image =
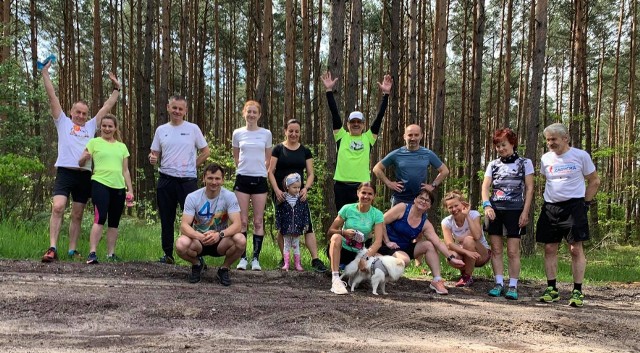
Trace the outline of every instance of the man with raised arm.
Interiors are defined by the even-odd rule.
[[[42,262],[52,262],[58,259],[57,248],[57,243],[68,198],[72,196],[71,216],[69,230],[69,248],[68,255],[72,258],[83,258],[77,250],[77,240],[79,236],[84,208],[91,194],[91,163],[89,162],[81,168],[78,162],[89,140],[94,137],[96,130],[100,125],[102,117],[109,112],[118,100],[121,85],[113,73],[108,74],[114,86],[111,95],[94,117],[87,121],[89,110],[88,105],[82,101],[78,101],[73,104],[67,116],[63,111],[49,74],[50,60],[41,71],[46,92],[49,100],[52,117],[58,133],[58,155],[55,165],[57,169],[53,193],[52,210],[50,221],[50,246],[42,258]]]

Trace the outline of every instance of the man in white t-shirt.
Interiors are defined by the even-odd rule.
[[[118,100],[121,85],[113,73],[108,74],[114,86],[111,95],[94,117],[87,121],[89,110],[88,105],[82,101],[78,101],[73,104],[67,116],[63,111],[49,74],[51,60],[41,69],[45,88],[49,100],[52,117],[58,133],[58,154],[55,166],[57,170],[53,193],[52,210],[50,221],[50,246],[42,258],[42,262],[52,262],[58,259],[57,250],[57,243],[67,202],[70,194],[72,198],[71,215],[69,229],[69,248],[68,255],[72,258],[83,258],[77,250],[77,241],[80,231],[83,212],[86,204],[91,195],[91,162],[86,163],[82,168],[77,164],[88,141],[93,138],[103,116],[108,113]]]
[[[234,193],[224,188],[224,170],[219,164],[211,163],[205,169],[203,179],[205,186],[189,194],[186,199],[180,227],[181,235],[176,242],[176,249],[178,256],[192,264],[192,270],[188,280],[192,283],[200,282],[202,272],[205,268],[202,256],[207,255],[215,257],[224,256],[224,261],[217,273],[217,278],[222,285],[227,286],[231,284],[229,276],[229,269],[232,263],[240,258],[246,246],[246,239],[241,232],[241,219],[238,201]]]
[[[210,153],[208,145],[198,125],[183,120],[187,113],[187,102],[185,98],[180,96],[172,96],[169,100],[167,107],[170,120],[156,129],[149,156],[150,164],[155,165],[160,161],[159,178],[157,184],[157,201],[161,225],[161,238],[164,254],[159,261],[168,264],[174,264],[173,254],[176,210],[178,203],[184,211],[185,196],[197,189],[197,167],[206,161]]]
[[[600,182],[595,166],[587,152],[570,146],[568,132],[565,126],[559,123],[555,123],[545,128],[543,133],[550,151],[542,156],[540,169],[541,173],[546,179],[544,195],[544,203],[537,223],[536,236],[537,241],[545,244],[545,270],[547,278],[547,287],[539,300],[546,303],[555,302],[560,299],[556,283],[558,252],[559,245],[564,237],[568,243],[572,261],[572,271],[574,286],[568,305],[575,307],[582,307],[584,296],[582,292],[582,286],[586,265],[586,260],[583,248],[583,242],[589,240],[588,209],[597,192]]]

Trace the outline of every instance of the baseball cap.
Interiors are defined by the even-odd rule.
[[[354,119],[358,119],[359,120],[364,121],[364,119],[363,114],[359,111],[353,111],[355,112],[351,112],[348,118],[348,121],[350,121]]]

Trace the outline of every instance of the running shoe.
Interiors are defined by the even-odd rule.
[[[97,256],[95,252],[90,252],[87,258],[86,264],[99,264]]]
[[[311,261],[311,265],[315,272],[320,273],[324,273],[328,270],[320,259],[316,258]]]
[[[458,287],[469,287],[474,282],[472,277],[469,275],[462,275],[458,281],[455,286]]]
[[[106,261],[107,260],[109,262],[119,262],[120,260],[120,258],[116,256],[116,255],[114,252],[113,254],[107,255]]]
[[[254,258],[251,263],[251,270],[256,271],[261,271],[261,267],[258,259],[256,258]]]
[[[574,289],[572,292],[571,297],[569,301],[569,305],[573,307],[582,307],[583,305],[584,296],[582,292],[580,290]]]
[[[248,263],[247,259],[243,257],[244,258],[241,258],[236,268],[236,269],[241,270],[246,270]]]
[[[346,283],[339,278],[334,278],[332,282],[331,292],[340,295],[348,294],[347,288],[346,287]]]
[[[508,299],[513,300],[517,300],[518,298],[518,296],[517,287],[509,287],[506,293],[505,294],[505,298]]]
[[[539,297],[539,301],[548,303],[555,302],[559,301],[560,297],[558,291],[552,287],[548,286],[545,290],[543,294]]]
[[[192,283],[197,283],[201,281],[201,275],[203,271],[203,267],[200,263],[199,265],[192,265],[192,271],[189,277],[189,282]]]
[[[501,297],[504,291],[504,287],[502,284],[498,284],[498,282],[493,288],[488,291],[488,295],[492,297]]]
[[[428,286],[438,294],[441,295],[447,295],[448,291],[442,279],[441,279],[437,281],[431,281],[430,286]]]
[[[81,259],[84,257],[76,250],[69,250],[68,253],[68,257],[73,260],[77,259]]]
[[[55,247],[50,247],[45,253],[42,258],[41,261],[47,263],[55,261],[58,259],[57,252]]]
[[[160,263],[167,264],[174,264],[175,262],[174,258],[170,255],[166,255],[166,254],[160,258],[158,262]]]
[[[231,281],[229,275],[229,269],[227,268],[219,268],[217,272],[217,277],[219,281],[223,286],[227,286],[231,285]]]

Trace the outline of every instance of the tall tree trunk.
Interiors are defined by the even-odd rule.
[[[3,0],[0,4],[1,4],[0,17],[0,24],[2,28],[2,38],[10,38],[11,34],[11,1],[7,0]],[[0,64],[9,58],[10,58],[10,43],[3,41],[0,45]]]
[[[540,101],[542,90],[542,79],[545,62],[545,55],[547,31],[547,0],[539,0],[536,2],[535,23],[535,40],[532,64],[531,86],[530,93],[531,93],[530,102],[528,124],[529,128],[526,143],[525,156],[533,161],[537,161],[537,147],[540,128],[539,120],[540,110]],[[535,241],[533,223],[533,218],[535,206],[535,200],[532,200],[529,216],[530,221],[527,230],[527,235],[523,237],[521,246],[523,254],[528,255],[533,254],[535,249]]]
[[[401,85],[400,64],[402,48],[402,40],[401,36],[402,30],[402,16],[401,18],[403,4],[403,0],[391,0],[391,10],[389,14],[389,25],[390,29],[389,42],[390,46],[389,51],[389,60],[390,74],[392,77],[395,85]],[[402,137],[404,124],[400,116],[400,91],[394,88],[391,92],[389,99],[389,111],[390,115],[387,119],[393,128],[389,132],[389,140],[397,146],[402,144]],[[371,87],[368,91],[375,92],[375,88]],[[369,81],[372,85],[375,80],[371,79]],[[378,159],[372,158],[372,162]],[[375,97],[379,97],[379,95],[372,95]]]
[[[616,174],[615,166],[617,155],[616,151],[617,147],[617,129],[618,86],[620,66],[620,51],[625,12],[623,0],[620,6],[620,10],[617,35],[616,39],[615,60],[614,70],[612,84],[611,105],[608,128],[608,147],[612,150],[608,160],[606,174],[604,180],[608,180],[605,190],[608,194],[606,205],[606,215],[607,219],[611,219],[612,215],[612,194],[614,190]]]
[[[339,78],[343,75],[344,29],[344,24],[346,5],[346,0],[330,0],[331,8],[331,21],[329,47],[328,68],[332,75]],[[337,154],[335,141],[333,137],[331,118],[327,116],[327,121],[324,122],[327,147],[327,170],[326,179],[324,183],[325,190],[324,194],[326,197],[325,202],[329,213],[329,217],[323,221],[323,226],[326,230],[337,213],[335,206],[335,197],[333,187],[332,177],[335,170]],[[334,95],[339,111],[344,111],[341,101],[340,87],[341,83],[340,78],[334,88]]]
[[[504,71],[504,78],[503,87],[504,91],[502,100],[503,105],[502,109],[503,127],[507,127],[510,126],[510,116],[511,94],[511,73],[512,65],[511,60],[512,47],[511,49],[512,41],[513,7],[513,0],[505,0],[507,13],[506,17],[505,42]]]
[[[309,145],[312,141],[312,134],[314,127],[313,120],[311,116],[311,97],[310,92],[311,70],[311,62],[312,56],[311,51],[312,37],[310,28],[311,26],[311,20],[309,4],[309,0],[301,0],[301,5],[302,35],[302,61],[301,84],[303,104],[303,112],[301,120],[305,127],[304,131],[305,135],[304,142]],[[313,1],[311,4],[311,8],[313,8]]]
[[[417,88],[420,79],[418,75],[418,61],[417,57],[418,37],[418,29],[420,25],[418,17],[418,9],[417,0],[410,0],[410,7],[409,11],[410,15],[409,32],[409,70],[408,74],[409,78],[407,83],[408,87],[408,119],[407,123],[415,124],[418,123],[417,102]]]
[[[156,118],[155,127],[156,127],[167,122],[167,115],[168,113],[166,107],[168,103],[169,93],[170,64],[172,43],[171,38],[171,0],[162,0],[161,9],[162,16],[160,25],[162,45],[160,69],[159,72],[160,84],[157,88],[156,113]]]
[[[349,30],[349,42],[348,57],[347,78],[345,88],[345,107],[347,111],[359,110],[363,110],[365,105],[364,102],[360,108],[357,104],[358,93],[361,88],[359,81],[359,77],[358,73],[360,66],[360,41],[362,29],[362,4],[361,0],[351,0],[351,18]]]
[[[93,55],[93,74],[91,108],[91,115],[96,114],[102,105],[101,99],[102,97],[102,81],[103,77],[102,72],[102,49],[101,26],[101,0],[93,0],[93,45],[94,47],[92,51]]]
[[[271,39],[273,35],[273,25],[272,0],[264,0],[263,15],[262,41],[260,56],[259,68],[255,93],[256,94],[255,99],[262,105],[262,123],[265,128],[269,129],[269,109],[267,93],[268,80],[270,76],[270,57]]]
[[[153,32],[155,24],[154,10],[156,6],[156,0],[147,0],[146,7],[144,25],[144,42],[138,42],[143,45],[143,55],[138,80],[140,103],[136,121],[137,131],[137,156],[132,155],[132,159],[137,160],[138,168],[143,170],[143,178],[134,178],[138,183],[138,193],[141,199],[149,199],[153,192],[153,184],[154,174],[153,167],[148,163],[147,158],[150,149],[151,141],[151,126],[150,122],[151,110],[151,89],[152,51]],[[146,211],[143,206],[140,205],[142,214]],[[139,30],[142,30],[142,23],[139,23]],[[139,8],[141,12],[143,8]]]
[[[636,41],[638,16],[637,0],[631,0],[630,8],[631,12],[631,27],[629,35],[630,40],[629,47],[630,54],[629,67],[629,75],[626,118],[628,128],[627,135],[627,145],[625,169],[628,174],[626,178],[625,213],[625,243],[631,239],[634,227],[637,229],[638,224],[632,228],[634,218],[633,215],[638,212],[636,208],[637,190],[636,166],[634,162],[635,153],[636,118],[636,106],[635,102],[636,94],[636,75],[637,45]]]
[[[474,36],[472,52],[473,54],[473,86],[471,91],[472,99],[471,141],[472,151],[472,170],[476,171],[480,170],[480,159],[481,155],[480,136],[480,129],[481,118],[480,114],[481,108],[480,101],[482,90],[482,70],[483,48],[485,25],[485,13],[484,0],[476,0],[474,22]],[[471,205],[478,205],[480,197],[480,182],[474,173],[470,179],[469,199]]]
[[[283,127],[287,120],[295,117],[295,101],[296,63],[296,57],[295,52],[297,43],[295,29],[297,25],[296,22],[296,8],[293,0],[286,0],[285,10],[286,14],[285,48],[285,81],[284,104],[284,112],[282,125]]]

